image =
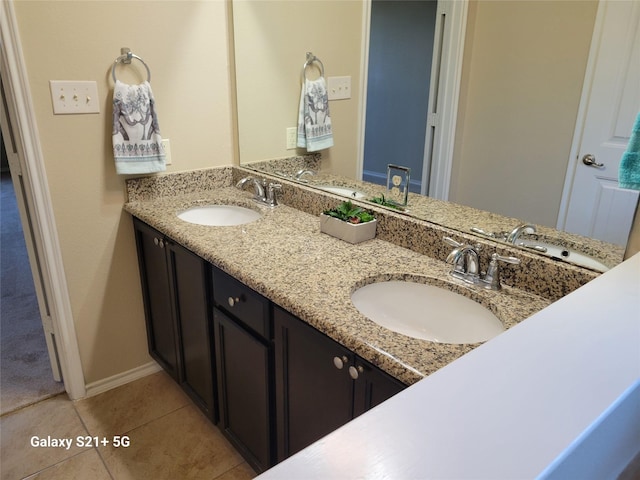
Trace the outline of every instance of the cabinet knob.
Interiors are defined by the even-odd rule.
[[[230,307],[233,307],[240,302],[240,298],[238,297],[228,297],[228,303]]]
[[[155,245],[161,247],[159,248],[164,248],[164,243],[163,239],[156,237],[154,237],[153,241]]]
[[[350,366],[349,369],[349,375],[350,375],[352,379],[357,380],[359,376],[359,374],[363,373],[364,370],[362,366],[356,366],[358,367]]]
[[[337,356],[333,358],[333,361],[334,365],[337,369],[341,369],[343,368],[345,363],[347,363],[348,359],[346,356],[339,357]]]

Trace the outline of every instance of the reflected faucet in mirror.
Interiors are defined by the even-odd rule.
[[[517,227],[509,234],[507,238],[507,242],[516,245],[519,238],[521,234],[534,234],[537,230],[535,226],[530,224],[524,224]]]

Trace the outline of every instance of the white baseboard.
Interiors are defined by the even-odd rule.
[[[85,398],[94,396],[152,374],[162,370],[159,364],[152,360],[151,362],[136,368],[86,385],[86,396]]]

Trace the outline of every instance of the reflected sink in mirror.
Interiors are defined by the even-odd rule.
[[[465,344],[484,342],[505,331],[504,325],[489,309],[470,298],[438,286],[410,281],[391,280],[368,284],[355,290],[350,297],[358,311],[377,324],[395,332],[411,337],[440,343]]]
[[[557,259],[568,261],[576,265],[603,272],[610,270],[605,264],[593,257],[586,254],[570,248],[552,244],[535,240],[528,240],[520,238],[517,242],[517,245],[551,257]]]
[[[217,204],[213,205],[203,205],[190,208],[178,214],[178,218],[184,221],[195,224],[209,226],[230,226],[250,223],[259,219],[262,217],[261,213],[252,209],[235,205],[222,205]]]
[[[321,190],[331,193],[351,198],[358,199],[364,199],[368,196],[366,194],[353,189],[348,187],[337,186],[329,185],[310,185]]]

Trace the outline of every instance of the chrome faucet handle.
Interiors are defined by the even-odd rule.
[[[477,227],[473,227],[469,230],[472,232],[489,238],[496,238],[496,233],[490,232],[485,231]]]
[[[500,271],[499,262],[503,262],[513,264],[520,264],[520,259],[513,257],[500,256],[500,255],[494,252],[491,256],[491,260],[486,273],[481,280],[485,288],[493,290],[501,290]]]
[[[463,244],[452,239],[452,238],[445,236],[444,235],[443,240],[444,242],[454,247],[458,248],[463,246]]]
[[[466,246],[474,249],[476,252],[481,250],[482,246],[479,244],[471,245],[462,243],[455,240],[450,237],[444,236],[443,239],[444,242],[456,248],[460,248]]]
[[[267,203],[270,207],[274,207],[278,205],[277,196],[277,192],[282,190],[282,185],[277,183],[269,183],[267,187],[267,195],[266,199]]]

